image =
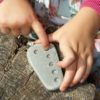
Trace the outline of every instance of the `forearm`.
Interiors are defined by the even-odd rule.
[[[88,7],[83,7],[77,14],[70,22],[71,24],[72,22],[72,26],[78,28],[80,28],[78,29],[83,31],[81,32],[85,31],[87,32],[84,32],[84,34],[87,33],[85,34],[92,33],[90,34],[94,33],[92,34],[96,33],[96,32],[100,27],[100,18],[99,14],[98,14],[92,9]]]

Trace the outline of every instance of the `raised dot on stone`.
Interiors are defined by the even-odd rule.
[[[50,61],[49,66],[53,66],[53,62],[51,62]]]
[[[59,82],[59,78],[57,76],[54,80],[55,82]]]
[[[50,58],[50,54],[47,54],[47,58]]]
[[[37,54],[38,52],[38,50],[34,50],[34,54]]]
[[[58,74],[58,71],[56,70],[52,70],[52,74]]]

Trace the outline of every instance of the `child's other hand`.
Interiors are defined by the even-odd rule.
[[[0,5],[0,31],[3,33],[9,33],[14,35],[17,36],[21,34],[24,35],[28,35],[30,31],[30,28],[34,28],[33,29],[37,34],[41,41],[44,47],[47,47],[49,42],[48,43],[47,35],[46,35],[44,30],[42,26],[38,20],[30,5],[27,1],[28,0],[4,0]]]
[[[63,91],[69,87],[76,85],[77,83],[85,81],[89,74],[92,66],[92,62],[93,44],[94,46],[93,41],[93,37],[92,37],[88,35],[87,34],[86,36],[87,32],[85,34],[83,27],[82,28],[80,27],[74,26],[73,23],[69,23],[65,25],[59,29],[52,35],[50,36],[50,40],[53,41],[55,41],[59,43],[59,45],[62,55],[63,53],[64,58],[63,60],[58,62],[58,66],[60,66],[60,67],[65,69],[65,72],[64,79],[60,87],[60,90]]]
[[[65,91],[67,88],[75,85],[80,82],[81,83],[83,83],[87,78],[91,70],[93,61],[94,42],[94,40],[95,34],[99,27],[100,23],[100,16],[97,15],[94,11],[89,8],[83,8],[71,21],[63,26],[55,32],[49,36],[49,39],[51,42],[54,41],[58,42],[59,44],[60,49],[64,57],[64,59],[62,61],[58,62],[58,64],[60,67],[65,69],[65,72],[64,79],[60,87],[61,92],[62,91]]]

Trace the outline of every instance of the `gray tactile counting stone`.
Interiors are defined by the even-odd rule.
[[[59,60],[56,49],[53,44],[50,44],[50,46],[49,50],[45,51],[41,45],[42,44],[34,44],[36,45],[32,45],[27,51],[27,57],[30,64],[33,68],[36,73],[43,84],[48,90],[54,90],[58,89],[63,79],[63,74],[61,68],[57,66],[57,63]]]

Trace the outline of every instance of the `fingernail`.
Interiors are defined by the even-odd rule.
[[[70,87],[73,87],[74,84],[71,84]]]
[[[82,83],[84,82],[84,79],[83,79],[79,82]]]
[[[65,88],[64,87],[60,87],[60,91],[63,92],[65,91]]]
[[[43,50],[48,51],[49,50],[49,46],[43,48],[45,49]]]
[[[47,50],[45,51],[49,50],[50,46],[49,44],[44,46],[44,50]]]

